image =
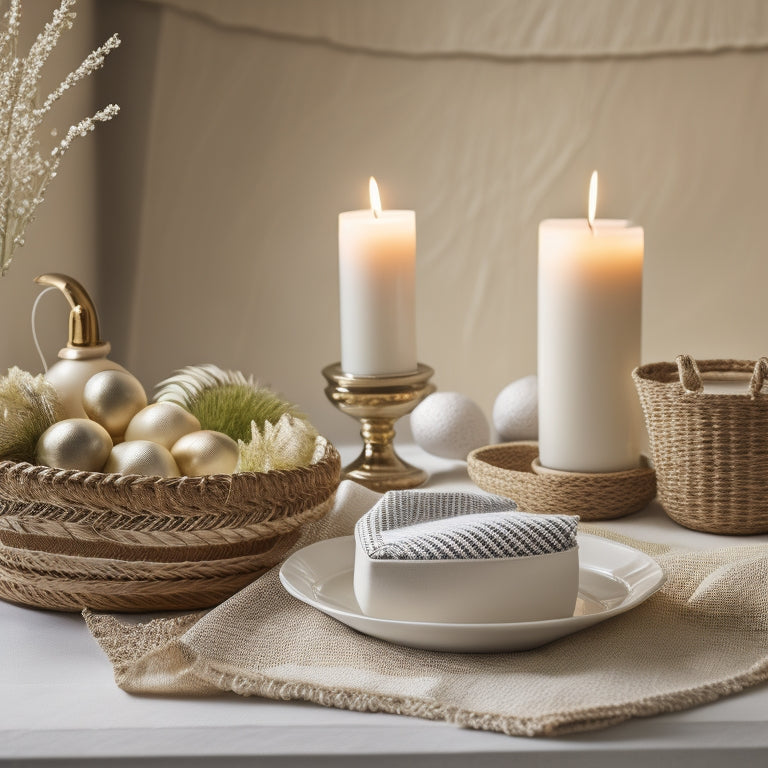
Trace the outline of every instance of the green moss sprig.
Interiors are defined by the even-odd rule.
[[[247,378],[239,371],[224,370],[214,365],[206,364],[186,367],[158,384],[155,394],[156,401],[170,401],[181,405],[198,418],[202,428],[222,432],[235,440],[247,442],[252,439],[252,421],[260,431],[268,421],[274,425],[285,413],[298,418],[302,417],[296,406],[278,397],[273,391],[254,382],[252,377]]]

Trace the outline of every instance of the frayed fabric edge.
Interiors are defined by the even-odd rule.
[[[768,680],[768,657],[739,676],[671,694],[664,694],[625,704],[591,708],[569,713],[558,713],[536,718],[506,717],[502,715],[465,710],[430,700],[402,697],[372,695],[358,690],[333,689],[273,679],[261,675],[250,677],[226,672],[198,659],[191,667],[194,674],[220,690],[231,691],[242,696],[254,696],[280,700],[301,700],[327,707],[363,712],[377,712],[407,716],[436,721],[442,720],[462,728],[496,732],[515,737],[550,737],[604,729],[637,717],[645,717],[685,710],[712,702]]]

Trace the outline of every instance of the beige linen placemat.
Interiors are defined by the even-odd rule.
[[[387,712],[452,722],[462,726],[527,736],[550,735],[601,728],[634,717],[684,709],[722,697],[768,679],[768,545],[748,545],[703,552],[678,551],[625,538],[621,540],[656,557],[669,578],[662,590],[636,609],[533,651],[502,654],[457,654],[409,649],[362,635],[290,596],[280,585],[277,567],[210,612],[156,620],[137,625],[110,615],[85,612],[88,627],[114,665],[116,683],[128,692],[162,694],[209,694],[218,690],[281,699],[300,699],[338,708]],[[355,520],[375,503],[380,496],[346,480],[340,487],[334,508],[325,519],[306,527],[297,548],[323,538],[351,534]],[[620,538],[585,524],[584,531]]]

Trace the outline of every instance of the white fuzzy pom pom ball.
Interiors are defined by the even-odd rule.
[[[501,391],[494,404],[492,417],[494,426],[502,441],[513,441],[534,440],[538,439],[538,381],[536,375],[530,375],[511,383]]]
[[[415,442],[424,450],[439,457],[464,460],[471,451],[490,443],[490,427],[485,415],[476,403],[464,395],[454,392],[437,392],[429,396],[416,407],[411,415],[411,427]]]

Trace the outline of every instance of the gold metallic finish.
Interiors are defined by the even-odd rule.
[[[37,276],[34,280],[36,283],[56,287],[63,293],[71,307],[69,319],[69,332],[68,347],[90,347],[102,344],[100,336],[97,312],[93,303],[88,293],[78,281],[66,275],[58,273],[50,273]]]
[[[107,431],[99,423],[83,418],[72,418],[57,422],[47,429],[40,437],[36,449],[36,464],[63,469],[72,469],[93,472],[99,472],[106,462],[112,448],[112,441]]]
[[[233,474],[238,460],[239,450],[237,442],[227,435],[217,431],[207,430],[199,430],[182,436],[171,448],[171,453],[178,466],[181,475],[188,476],[199,476],[219,474]]]
[[[114,440],[122,437],[134,415],[147,406],[147,398],[141,383],[129,373],[117,370],[105,370],[97,373],[86,382],[83,392],[83,405],[86,415],[103,426]]]
[[[169,450],[183,435],[200,430],[201,426],[199,421],[195,416],[178,404],[170,402],[159,402],[150,404],[138,412],[131,420],[127,427],[124,437],[126,441],[146,440],[160,444]]]
[[[322,372],[328,383],[325,392],[330,401],[340,410],[360,422],[363,449],[359,457],[343,470],[343,476],[376,491],[398,490],[416,487],[424,483],[428,477],[426,472],[405,462],[396,454],[393,443],[395,435],[394,424],[398,419],[412,411],[420,401],[436,390],[429,380],[435,372],[428,366],[419,363],[416,372],[400,375],[382,375],[360,376],[343,372],[340,363],[335,363],[324,368]]]
[[[131,474],[154,477],[178,477],[180,473],[177,465],[169,450],[160,444],[145,440],[132,440],[113,446],[102,472],[108,473]]]

